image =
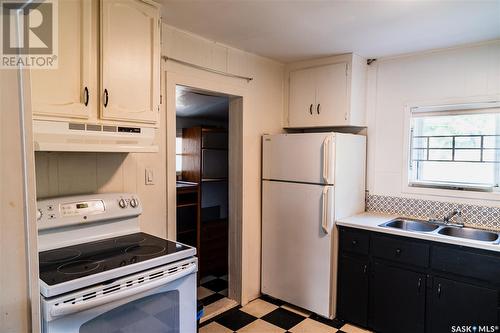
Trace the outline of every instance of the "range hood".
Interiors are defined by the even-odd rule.
[[[147,153],[158,152],[158,146],[154,144],[156,128],[128,126],[93,124],[86,123],[34,120],[33,124],[34,142],[35,151],[55,151],[78,152],[143,152]]]

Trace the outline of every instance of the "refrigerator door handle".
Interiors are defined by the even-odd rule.
[[[322,227],[323,231],[327,234],[329,234],[328,216],[329,198],[328,188],[326,185],[323,189],[322,198],[322,214],[321,218],[322,222]]]
[[[329,149],[330,144],[331,136],[328,136],[324,139],[323,144],[323,179],[326,184],[329,184],[329,173],[330,151],[330,147]]]

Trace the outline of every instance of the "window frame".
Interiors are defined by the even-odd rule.
[[[176,152],[175,156],[177,162],[177,160],[177,156],[181,156],[181,159],[184,154],[181,152],[182,153],[177,153],[177,139],[179,139],[183,140],[182,133],[181,136],[176,135]],[[176,174],[177,176],[181,176],[182,174],[182,161],[181,164],[181,170],[177,170],[177,163],[176,161]],[[182,141],[181,142],[182,144]]]
[[[404,108],[403,139],[403,148],[402,192],[408,194],[414,194],[444,197],[456,197],[468,199],[472,199],[500,201],[500,192],[493,190],[489,187],[471,186],[473,187],[461,186],[457,186],[442,184],[431,184],[427,183],[411,184],[410,175],[411,152],[412,124],[412,111],[416,108],[433,108],[448,107],[451,105],[463,105],[474,104],[479,105],[483,103],[498,103],[500,100],[500,95],[486,96],[464,99],[443,100],[420,102],[407,103]]]

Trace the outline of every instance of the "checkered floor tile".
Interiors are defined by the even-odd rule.
[[[328,320],[304,310],[266,296],[262,297],[251,302],[243,307],[234,308],[202,324],[199,330],[200,333],[231,333],[235,332],[240,333],[284,333],[288,332],[295,333],[371,333],[368,331],[342,322],[338,320]]]
[[[198,301],[202,303],[204,307],[204,314],[200,321],[202,323],[238,305],[236,302],[227,298],[228,292],[228,285],[227,276],[220,277],[208,276],[200,280],[200,285],[197,290],[198,296]]]
[[[200,287],[198,287],[198,299],[205,307],[227,296],[228,280],[218,277],[210,276],[205,278],[201,279],[200,283]]]

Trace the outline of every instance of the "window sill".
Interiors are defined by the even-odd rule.
[[[406,194],[429,196],[453,198],[457,198],[475,200],[500,201],[500,192],[495,192],[464,190],[456,190],[441,188],[437,188],[417,186],[409,186],[407,183],[403,184],[402,192]]]
[[[496,189],[491,186],[478,186],[463,184],[463,185],[438,182],[415,181],[408,184],[408,187],[415,188],[427,188],[444,190],[457,191],[481,192],[486,193],[498,192],[498,189]]]

